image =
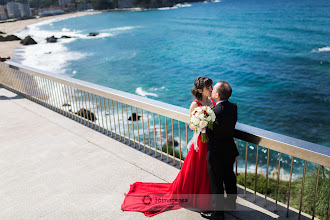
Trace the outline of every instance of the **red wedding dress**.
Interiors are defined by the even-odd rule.
[[[168,210],[175,210],[183,207],[192,210],[200,212],[201,211],[208,211],[212,210],[212,203],[207,170],[207,164],[206,157],[208,144],[201,141],[201,134],[197,139],[199,148],[197,152],[192,145],[185,159],[181,169],[176,178],[172,183],[155,183],[137,182],[131,185],[129,192],[125,194],[125,198],[120,210],[125,211],[134,211],[143,212],[145,216],[150,217],[161,213]],[[196,100],[194,101],[200,106],[204,106]],[[213,106],[216,103],[212,100]]]

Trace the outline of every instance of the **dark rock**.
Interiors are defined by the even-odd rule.
[[[60,38],[72,38],[72,37],[64,35]]]
[[[0,57],[0,62],[3,62],[8,60],[11,59],[9,56],[7,57]]]
[[[96,36],[100,34],[96,32],[91,32],[91,34],[90,32],[88,36]]]
[[[1,36],[0,35],[0,40],[1,42],[6,41],[12,41],[21,40],[21,39],[14,35],[9,35],[5,37]]]
[[[95,115],[95,114],[90,111],[83,108],[81,109],[76,113],[74,113],[85,118],[89,120],[94,121],[97,119]]]
[[[26,36],[28,37],[24,37],[26,38],[22,40],[21,41],[20,43],[24,45],[28,45],[37,44],[37,42],[30,36]]]
[[[173,146],[172,137],[172,135],[170,134],[168,134],[168,139],[167,137],[168,145],[169,146]],[[179,144],[177,140],[176,141],[174,137],[174,147],[178,146]]]
[[[46,38],[47,43],[56,43],[58,38],[57,38],[53,36]]]
[[[62,106],[64,107],[68,106],[72,106],[70,104],[64,103]]]
[[[141,116],[137,115],[136,113],[132,113],[132,116],[131,116],[127,119],[131,121],[133,118],[133,122],[134,121],[140,120]]]
[[[7,41],[11,41],[22,40],[20,38],[14,35],[9,35],[5,38],[7,38]]]
[[[1,34],[7,34],[1,31],[0,32],[0,33]]]

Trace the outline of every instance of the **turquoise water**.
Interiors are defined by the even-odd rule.
[[[196,76],[207,76],[215,80],[226,80],[232,85],[233,91],[231,101],[238,104],[238,122],[330,147],[329,127],[330,115],[330,1],[326,0],[273,1],[249,0],[225,0],[217,3],[196,3],[176,9],[128,12],[105,13],[67,19],[45,24],[38,27],[40,32],[48,34],[55,33],[59,37],[64,34],[78,36],[78,38],[60,42],[55,46],[47,44],[47,50],[52,51],[52,47],[59,47],[60,55],[55,52],[46,59],[50,63],[59,62],[63,73],[76,78],[135,94],[146,96],[153,99],[188,108],[193,98],[189,92]],[[90,32],[102,33],[97,37],[84,37]],[[67,58],[65,63],[60,62],[59,56]]]

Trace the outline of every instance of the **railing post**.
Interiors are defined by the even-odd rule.
[[[299,211],[298,220],[300,220],[302,208],[302,203],[304,188],[305,175],[306,169],[306,161],[305,159],[304,166],[303,175],[302,184],[301,193],[300,202]]]
[[[254,195],[254,202],[256,202],[256,198],[257,186],[257,181],[258,175],[257,177],[258,162],[258,153],[259,145],[257,145],[256,154],[256,161],[255,176],[255,188],[254,192],[255,190]]]
[[[286,216],[288,219],[289,215],[289,205],[290,199],[291,183],[292,178],[293,162],[294,158],[295,157],[291,156],[291,163],[290,172],[289,187],[288,196],[287,207],[287,211]]]
[[[246,188],[247,182],[246,184],[247,180],[247,162],[248,148],[248,142],[246,142],[246,146],[245,159],[245,172],[244,187],[244,198],[246,198],[246,190],[247,186]]]
[[[267,162],[266,175],[266,185],[264,194],[265,196],[264,205],[266,208],[267,204],[267,199],[268,183],[268,178],[269,162],[269,153],[270,149],[268,148],[267,158]]]
[[[277,212],[277,208],[278,196],[279,185],[280,173],[280,169],[281,157],[281,153],[279,153],[279,157],[278,168],[277,177],[276,192],[275,207],[274,213],[275,212]]]

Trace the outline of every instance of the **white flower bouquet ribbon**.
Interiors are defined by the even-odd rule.
[[[192,138],[189,142],[187,146],[190,151],[190,148],[193,143],[194,144],[194,148],[197,153],[199,149],[198,142],[198,140],[197,142],[199,136],[201,132],[201,130],[201,128],[198,128],[197,131],[194,131],[194,134]],[[202,132],[204,132],[205,134],[206,130],[205,130],[203,131]]]

